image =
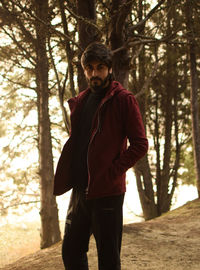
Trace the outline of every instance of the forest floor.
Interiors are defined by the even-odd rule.
[[[122,270],[200,270],[200,243],[199,239],[200,233],[200,199],[196,199],[175,210],[171,211],[160,217],[150,221],[145,222],[128,224],[124,226],[121,260],[122,262]],[[49,248],[42,250],[30,255],[26,256],[11,264],[9,264],[0,269],[1,270],[64,270],[61,257],[61,242]],[[90,250],[88,256],[89,260],[90,270],[97,270],[97,257],[94,239],[92,238],[90,242]]]

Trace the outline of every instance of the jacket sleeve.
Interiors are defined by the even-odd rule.
[[[129,142],[129,146],[125,151],[121,153],[120,157],[115,161],[113,165],[115,170],[118,175],[126,172],[130,168],[134,166],[134,164],[146,154],[148,149],[148,140],[147,140],[141,114],[139,108],[138,104],[134,96],[130,93],[120,96],[120,107],[122,118],[124,130]]]

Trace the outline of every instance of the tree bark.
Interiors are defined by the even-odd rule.
[[[186,0],[185,9],[186,22],[186,26],[188,31],[188,40],[189,46],[188,46],[190,62],[190,80],[191,84],[190,93],[191,104],[192,126],[192,132],[193,144],[194,158],[196,170],[197,180],[197,185],[198,195],[200,198],[200,131],[199,108],[199,99],[198,95],[199,85],[197,69],[196,51],[197,47],[195,39],[195,32],[194,9],[194,5],[193,1]]]
[[[40,212],[41,218],[41,248],[46,248],[57,242],[61,240],[58,217],[58,211],[56,201],[53,195],[53,178],[54,174],[53,167],[53,160],[52,149],[51,132],[48,103],[49,101],[48,76],[48,60],[46,48],[48,30],[45,25],[41,23],[37,20],[35,21],[37,38],[36,43],[36,82],[37,88],[38,122],[38,132],[39,136],[38,140],[40,172],[39,171],[40,178],[41,200],[41,208]],[[48,18],[48,0],[33,0],[36,16],[47,22]]]
[[[138,188],[139,196],[143,212],[144,218],[145,220],[149,220],[154,218],[158,216],[157,208],[155,203],[153,186],[152,182],[152,178],[149,164],[147,156],[145,156],[145,157],[138,161],[134,167],[135,174],[136,178],[137,188]]]
[[[99,33],[97,29],[97,25],[95,28],[96,18],[96,1],[94,0],[86,0],[84,1],[80,0],[76,0],[77,9],[78,21],[79,46],[84,50],[90,43],[95,41],[99,41],[101,37],[100,38]],[[84,74],[84,73],[79,60],[78,66],[77,64],[78,76],[78,81],[79,93],[87,88],[87,83]],[[80,61],[80,59],[83,51],[80,51],[78,57]]]
[[[136,177],[137,186],[139,194],[141,205],[143,210],[143,214],[146,221],[147,220],[152,219],[158,216],[157,210],[154,197],[154,193],[151,173],[150,171],[150,167],[147,156],[144,157],[144,158],[138,161],[134,167],[134,169]],[[138,59],[139,60],[138,67],[138,91],[141,91],[142,88],[146,77],[145,52],[145,48],[144,46],[140,53]],[[146,127],[146,94],[145,94],[141,97],[143,98],[138,98],[139,106],[140,104],[140,109],[143,119],[144,124]],[[143,2],[144,1],[140,0],[139,3],[138,15],[139,21],[143,21]],[[138,30],[139,34],[143,35],[144,33],[144,29],[145,25],[143,24]]]
[[[111,48],[113,51],[123,46],[125,42],[125,37],[124,33],[125,29],[125,25],[127,18],[128,15],[130,14],[132,5],[131,1],[125,0],[127,1],[119,0],[114,0],[111,5],[111,9],[110,13],[111,21],[110,42]],[[113,55],[113,70],[114,78],[118,81],[126,88],[128,88],[129,69],[129,65],[130,59],[128,55],[128,50],[129,49],[125,48],[123,50],[119,51]]]

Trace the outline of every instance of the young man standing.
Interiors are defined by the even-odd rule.
[[[90,236],[93,234],[96,241],[98,256],[98,262],[99,270],[121,270],[120,257],[120,253],[122,236],[123,216],[122,212],[125,189],[125,173],[131,167],[142,157],[146,154],[148,147],[148,142],[146,138],[141,115],[139,111],[138,105],[133,95],[128,91],[118,82],[112,80],[112,55],[110,50],[104,45],[100,43],[92,43],[85,50],[82,55],[81,62],[88,84],[89,88],[82,92],[76,97],[68,100],[71,112],[71,134],[63,149],[56,169],[54,191],[54,195],[60,195],[73,188],[67,215],[64,239],[63,240],[62,253],[65,269],[70,270],[88,270],[87,254]],[[130,142],[127,148],[127,138]]]

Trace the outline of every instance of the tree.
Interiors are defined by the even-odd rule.
[[[137,35],[146,43],[145,47],[141,47],[137,63],[135,60],[134,67],[136,71],[131,73],[132,77],[132,88],[139,92],[135,95],[138,99],[144,120],[147,125],[148,136],[151,135],[154,143],[154,149],[150,149],[149,160],[146,156],[135,165],[135,170],[138,189],[145,219],[150,219],[160,215],[170,209],[174,191],[178,181],[178,170],[180,166],[180,159],[181,147],[188,141],[187,132],[181,127],[183,122],[183,128],[188,122],[188,117],[183,114],[182,100],[185,95],[184,87],[185,77],[178,75],[182,73],[180,64],[182,60],[180,53],[184,52],[183,47],[185,46],[183,40],[180,40],[178,33],[185,29],[180,30],[181,8],[173,1],[167,1],[166,6],[152,17],[150,26],[141,27],[141,23],[138,23],[139,26]],[[138,15],[140,22],[145,21],[147,8],[141,1],[138,6]],[[150,72],[152,66],[157,68],[156,72]],[[180,135],[181,131],[184,134],[183,139]],[[167,19],[165,22],[165,9]]]
[[[199,84],[197,66],[197,42],[196,38],[197,34],[197,28],[195,23],[197,20],[197,14],[194,10],[198,10],[197,2],[193,1],[186,0],[185,5],[185,11],[186,23],[188,43],[189,43],[188,48],[190,67],[191,88],[190,93],[191,103],[192,125],[192,136],[193,140],[194,158],[196,170],[197,180],[197,187],[199,198],[200,196],[200,136],[199,103],[199,94],[198,96],[199,88]]]
[[[40,163],[40,175],[41,183],[40,187],[41,193],[40,200],[41,198],[41,209],[40,213],[41,217],[41,248],[46,248],[57,242],[61,239],[58,218],[58,213],[57,208],[56,201],[54,196],[52,196],[53,192],[53,177],[54,173],[53,166],[53,157],[52,150],[51,131],[49,113],[49,106],[48,102],[49,98],[48,77],[48,71],[47,40],[48,30],[43,23],[36,19],[35,22],[36,38],[36,42],[35,46],[36,50],[36,63],[35,68],[37,91],[38,122],[38,144]],[[38,18],[47,22],[48,20],[48,14],[47,10],[49,9],[48,0],[42,1],[37,0],[33,0],[33,4],[35,9],[35,13]]]
[[[141,204],[143,210],[143,214],[146,220],[150,219],[158,215],[156,204],[151,172],[150,166],[147,155],[138,161],[134,167],[135,176]],[[140,52],[138,56],[138,64],[134,63],[135,65],[136,71],[138,71],[138,79],[136,74],[132,73],[133,77],[132,89],[135,88],[137,93],[141,93],[144,86],[144,79],[147,75],[146,54],[146,49],[144,45],[140,47]],[[146,127],[147,122],[146,121],[147,99],[148,95],[145,88],[145,93],[137,98],[139,103],[141,112],[143,117],[143,121]],[[146,15],[146,7],[141,0],[139,1],[137,11],[137,15],[140,23],[141,23]],[[137,31],[140,36],[145,36],[145,24],[140,25]],[[137,96],[139,94],[136,94],[136,98]]]
[[[17,51],[12,51],[13,58],[22,69],[25,69],[31,73],[35,78],[37,99],[38,119],[38,136],[39,162],[40,166],[39,171],[40,178],[41,198],[41,248],[47,247],[60,240],[60,233],[57,207],[55,199],[52,194],[53,186],[53,159],[52,150],[51,131],[49,115],[49,97],[48,78],[49,68],[47,52],[47,40],[48,30],[42,20],[49,23],[49,13],[47,12],[49,9],[48,1],[38,1],[36,0],[28,3],[25,1],[22,3],[11,1],[8,3],[1,0],[1,12],[4,16],[3,19],[4,32],[12,41]],[[31,19],[30,18],[30,14],[35,14]],[[23,61],[20,63],[19,57]]]

